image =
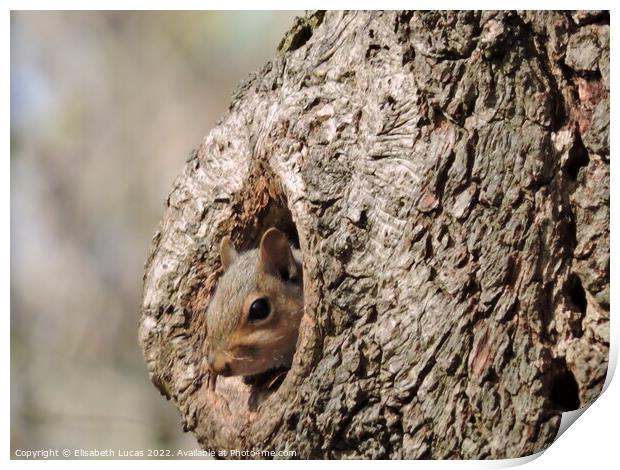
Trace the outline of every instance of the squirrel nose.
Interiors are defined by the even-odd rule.
[[[210,353],[207,358],[208,363],[213,372],[219,375],[228,376],[232,375],[231,367],[229,363],[225,361],[218,361],[217,357],[214,353]]]
[[[220,369],[216,371],[220,375],[227,377],[232,375],[232,372],[229,363],[224,363]]]

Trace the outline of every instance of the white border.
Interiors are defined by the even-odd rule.
[[[601,397],[547,450],[534,460],[528,458],[502,461],[433,461],[396,461],[389,464],[420,468],[495,468],[516,465],[529,461],[528,468],[573,467],[611,468],[609,464],[618,462],[617,425],[613,418],[619,415],[620,404],[618,380],[607,383],[608,387]],[[192,0],[165,1],[161,0],[145,1],[97,0],[86,3],[77,1],[9,0],[5,4],[2,26],[3,45],[1,52],[5,71],[2,75],[5,107],[2,138],[6,152],[3,162],[4,170],[0,175],[0,187],[3,192],[1,203],[4,226],[0,234],[3,246],[1,275],[5,289],[9,291],[10,281],[10,234],[9,230],[10,212],[10,161],[9,156],[10,134],[10,78],[9,74],[10,54],[10,9],[22,10],[77,9],[150,9],[154,10],[219,9],[223,4]],[[539,1],[505,2],[474,1],[465,5],[462,1],[433,1],[433,9],[477,8],[488,9],[535,9],[543,6],[547,9],[574,9],[583,8],[611,10],[612,37],[611,54],[611,66],[612,88],[616,89],[615,83],[618,45],[615,39],[615,13],[611,2],[548,1],[543,3]],[[10,420],[9,379],[10,356],[9,341],[4,341],[2,349],[5,385],[0,389],[0,401],[5,404],[4,425],[1,432],[5,450],[2,458],[8,460],[10,453]],[[209,462],[198,461],[132,461],[132,467],[158,467],[174,465],[199,466],[203,468],[207,465],[224,465],[241,468],[250,465],[264,468],[291,464],[282,462]],[[314,2],[313,6],[285,4],[273,1],[264,1],[259,3],[263,9],[372,8],[371,2],[357,1]],[[611,332],[610,372],[614,369],[617,360],[619,333],[617,324],[612,315]],[[427,2],[399,2],[382,2],[382,8],[398,9],[430,6]],[[3,300],[2,328],[6,335],[10,335],[9,313],[10,309],[9,295],[4,295]],[[256,4],[249,1],[228,1],[225,5],[228,10],[257,9]],[[611,231],[611,279],[615,278],[617,262],[615,230]],[[36,465],[42,464],[61,467],[84,466],[82,461],[37,461]],[[611,171],[611,201],[617,200],[618,177]],[[342,466],[368,467],[375,464],[369,461],[337,462]],[[616,205],[611,203],[611,227],[615,227],[618,220]],[[89,461],[88,465],[109,467],[110,461]],[[31,465],[28,461],[13,460],[9,463],[16,466]],[[323,462],[295,462],[296,466],[319,465]],[[616,108],[612,107],[611,122],[618,122]],[[611,290],[611,305],[615,306],[615,294]],[[609,137],[613,141],[613,131]]]
[[[189,0],[147,0],[92,0],[86,3],[75,0],[8,0],[4,2],[9,10],[147,10],[259,10],[348,9],[433,9],[437,10],[446,9],[481,9],[486,10],[509,9],[557,10],[590,9],[611,9],[614,4],[610,1],[602,1],[596,0],[588,2],[549,0],[543,2],[530,0],[517,2],[478,0],[474,0],[465,4],[461,1],[451,0],[436,0],[431,3],[427,2],[395,1],[379,2],[344,0],[306,2],[295,4],[274,0],[264,0],[259,3],[248,0],[231,0],[224,3],[211,1]]]

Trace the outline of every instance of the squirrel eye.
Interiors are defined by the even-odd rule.
[[[262,320],[268,317],[271,311],[269,301],[265,298],[261,298],[254,301],[251,305],[249,311],[249,321],[253,322]]]

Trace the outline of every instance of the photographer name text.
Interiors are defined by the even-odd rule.
[[[222,449],[215,450],[209,449],[176,450],[168,449],[140,449],[136,450],[126,449],[87,449],[83,448],[75,449],[50,449],[15,449],[14,456],[19,459],[65,459],[118,458],[122,459],[139,458],[169,458],[173,459],[194,458],[262,458],[295,457],[296,451],[249,450],[233,449],[226,450]]]

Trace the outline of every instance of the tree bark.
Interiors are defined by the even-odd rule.
[[[586,405],[599,395],[606,377],[609,337],[609,14],[605,12],[317,12],[299,20],[281,42],[279,56],[239,86],[226,115],[188,160],[169,197],[146,263],[139,338],[153,383],[179,408],[185,429],[192,431],[204,449],[291,450],[302,458],[503,458],[524,456],[545,449],[555,438],[562,412]],[[305,311],[293,366],[280,385],[269,389],[234,378],[218,379],[215,391],[209,389],[205,356],[206,308],[220,273],[217,245],[224,235],[231,235],[238,248],[254,248],[263,230],[276,225],[300,245],[304,264]]]

